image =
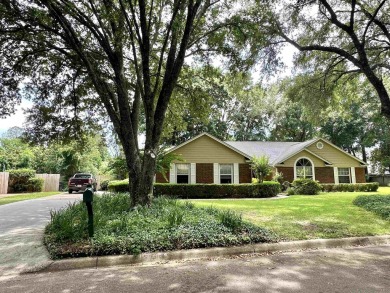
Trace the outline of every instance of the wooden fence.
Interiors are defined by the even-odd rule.
[[[53,191],[58,191],[59,189],[60,174],[36,174],[36,177],[44,179],[44,185],[43,190],[44,192]]]
[[[7,172],[0,172],[0,194],[7,194],[8,189],[8,185],[9,173]]]

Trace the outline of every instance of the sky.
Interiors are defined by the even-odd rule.
[[[23,112],[23,108],[27,108],[31,106],[31,102],[28,101],[23,99],[21,105],[17,106],[15,114],[10,116],[5,119],[0,119],[0,135],[5,132],[10,128],[14,126],[23,127],[23,123],[25,122],[25,116]]]

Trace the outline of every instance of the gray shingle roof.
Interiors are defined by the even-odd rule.
[[[292,155],[301,150],[315,141],[315,139],[303,142],[270,142],[248,141],[225,141],[225,143],[246,154],[252,157],[255,156],[268,155],[271,166],[272,165],[282,161]]]

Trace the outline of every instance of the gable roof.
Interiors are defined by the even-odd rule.
[[[330,142],[322,138],[316,138],[303,142],[274,142],[252,141],[222,141],[207,133],[202,133],[181,144],[168,150],[167,153],[172,152],[193,141],[203,136],[206,136],[220,143],[230,149],[240,154],[249,159],[255,156],[267,155],[269,158],[270,165],[276,165],[286,160],[302,151],[307,151],[312,155],[329,165],[332,165],[332,163],[318,155],[307,149],[311,145],[321,140],[364,165],[368,165],[365,162],[348,153]]]
[[[220,140],[213,136],[209,134],[204,132],[190,139],[179,145],[168,150],[167,153],[173,152],[174,151],[195,140],[203,136],[206,136],[216,141],[230,149],[236,152],[249,159],[252,157],[246,153],[241,151],[242,150],[237,149],[233,146],[230,145],[225,142]]]

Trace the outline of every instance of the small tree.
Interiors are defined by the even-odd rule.
[[[156,162],[156,173],[160,173],[166,181],[168,181],[167,174],[167,173],[170,169],[170,167],[173,161],[177,160],[178,161],[184,161],[182,157],[181,156],[174,153],[170,153],[166,154],[162,153],[158,154]]]
[[[265,155],[261,155],[263,156],[255,157],[257,156],[252,157],[250,164],[255,176],[258,180],[259,183],[262,183],[265,177],[270,174],[270,173],[272,169],[269,163],[269,157]]]

